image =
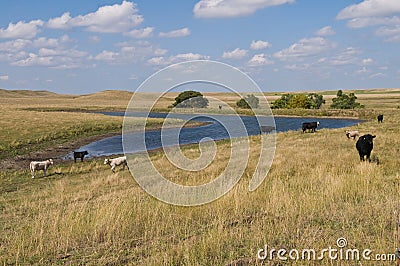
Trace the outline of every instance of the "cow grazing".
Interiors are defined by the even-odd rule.
[[[365,161],[365,156],[368,161],[371,162],[370,155],[373,148],[373,140],[376,136],[375,135],[367,134],[362,136],[358,139],[358,140],[356,144],[356,149],[358,150],[360,158],[361,161]]]
[[[383,121],[383,114],[381,114],[377,116],[378,123],[382,123]]]
[[[311,131],[311,132],[315,132],[317,127],[318,127],[320,123],[318,121],[316,122],[304,122],[302,125],[302,132],[304,133],[307,129]]]
[[[277,129],[273,126],[260,126],[260,134],[265,133],[270,133],[275,130]]]
[[[355,138],[359,136],[359,131],[351,131],[347,130],[346,133],[347,138],[350,139],[352,136],[353,140],[355,140]]]
[[[53,160],[51,159],[49,159],[45,161],[34,161],[30,162],[30,169],[32,177],[33,179],[35,176],[34,177],[36,169],[37,170],[43,170],[44,174],[45,177],[46,175],[46,171],[52,164],[53,166]]]
[[[113,158],[115,159],[110,159],[106,158],[104,161],[104,164],[107,164],[111,166],[112,173],[113,172],[115,172],[115,167],[121,165],[122,163],[124,169],[126,165],[128,168],[127,163],[126,156],[122,156],[124,157]]]
[[[74,161],[76,164],[76,159],[79,158],[81,159],[81,162],[83,162],[84,156],[89,154],[88,153],[87,151],[74,151],[73,155],[74,157]]]

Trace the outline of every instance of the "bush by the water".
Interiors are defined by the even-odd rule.
[[[175,98],[175,103],[172,104],[172,107],[183,108],[206,108],[208,105],[208,99],[204,98],[202,94],[202,93],[195,91],[185,91],[181,93]]]
[[[259,104],[259,99],[255,96],[252,94],[250,95],[248,95],[245,97],[236,102],[237,107],[245,109],[258,108]]]
[[[347,109],[364,108],[364,106],[357,102],[356,101],[357,98],[354,93],[349,93],[349,95],[343,93],[342,90],[338,90],[337,95],[337,97],[332,99],[333,103],[330,106],[330,108],[335,109]]]
[[[301,94],[284,94],[278,99],[274,102],[272,104],[272,108],[275,109],[292,109],[296,108],[311,109],[319,109],[325,102],[322,95],[315,93],[311,93],[307,95],[305,94],[299,93]]]

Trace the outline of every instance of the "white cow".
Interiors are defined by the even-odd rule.
[[[346,133],[347,138],[350,139],[352,137],[354,139],[359,136],[359,131],[351,131],[347,130]]]
[[[126,156],[122,156],[117,158],[111,159],[106,158],[104,161],[104,164],[109,164],[111,167],[111,169],[114,173],[115,171],[115,167],[118,166],[122,164],[123,166],[123,170],[127,165]]]
[[[43,170],[44,174],[45,177],[46,175],[46,171],[52,164],[53,166],[53,160],[51,159],[49,159],[45,161],[34,161],[30,162],[30,169],[33,179],[35,176],[35,170]]]

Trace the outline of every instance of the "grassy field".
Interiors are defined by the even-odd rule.
[[[268,176],[256,191],[248,192],[248,185],[258,159],[259,136],[250,137],[251,149],[249,164],[241,180],[228,194],[210,204],[194,207],[173,206],[156,200],[141,189],[127,170],[118,170],[114,175],[100,158],[80,163],[63,162],[49,169],[48,177],[31,180],[29,170],[1,170],[0,176],[0,264],[33,265],[244,265],[376,265],[376,262],[359,261],[293,261],[281,262],[277,259],[261,261],[257,259],[257,251],[267,245],[271,248],[297,249],[310,248],[317,250],[336,246],[336,240],[344,236],[348,242],[348,248],[371,249],[373,255],[394,253],[397,243],[395,211],[400,211],[400,165],[397,156],[400,150],[400,141],[398,137],[400,117],[399,101],[383,93],[364,94],[358,98],[366,105],[365,113],[342,112],[344,116],[374,116],[379,113],[385,114],[384,123],[378,124],[375,119],[352,127],[363,133],[376,134],[373,153],[381,163],[360,163],[354,141],[345,138],[344,129],[322,130],[308,134],[292,131],[277,134],[276,155]],[[18,123],[5,119],[1,119],[1,145],[8,147],[16,140],[24,144],[20,147],[39,148],[46,147],[59,140],[58,132],[67,132],[64,141],[71,141],[76,135],[75,127],[83,127],[77,134],[98,134],[96,127],[101,126],[100,132],[119,130],[121,118],[61,111],[66,109],[119,110],[128,102],[126,92],[117,92],[121,97],[110,98],[111,92],[83,96],[55,95],[43,92],[40,96],[9,95],[0,98],[3,117],[14,117]],[[199,173],[181,173],[160,153],[151,154],[153,163],[174,182],[188,184],[207,182],[223,170],[230,155],[230,141],[220,141],[217,156],[210,166]],[[199,155],[198,145],[184,147],[184,153],[192,159]],[[212,96],[233,102],[237,99],[233,95],[216,94]],[[43,138],[36,147],[26,142],[29,138],[33,141],[48,134],[55,137]],[[163,98],[160,104],[162,108],[166,107],[173,96]],[[57,112],[43,112],[38,109],[46,107]],[[6,156],[11,156],[13,148],[6,148]],[[379,262],[379,265],[393,265],[395,262]],[[315,115],[315,113],[303,113],[300,115]],[[44,121],[52,122],[43,126]]]

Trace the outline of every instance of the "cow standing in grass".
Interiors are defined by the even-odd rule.
[[[316,122],[306,122],[302,124],[302,130],[303,134],[306,130],[310,130],[311,132],[315,132],[317,127],[318,127],[320,123],[318,121]]]
[[[371,162],[370,155],[373,148],[373,140],[376,136],[375,135],[367,134],[362,136],[358,139],[358,140],[356,144],[356,149],[358,150],[360,158],[361,161],[365,161],[365,157],[370,162]]]
[[[273,131],[277,129],[273,126],[260,126],[260,134],[264,133],[268,133],[267,134],[272,132]]]
[[[38,170],[43,170],[44,174],[44,176],[46,176],[46,172],[48,168],[52,165],[53,165],[53,160],[51,159],[49,159],[45,161],[34,161],[30,162],[30,169],[32,177],[33,179],[35,176],[35,171]]]
[[[124,169],[127,164],[126,156],[122,156],[124,157],[113,158],[115,159],[110,159],[106,158],[104,161],[104,164],[107,164],[111,166],[111,168],[112,172],[116,172],[115,171],[116,166],[122,165]]]
[[[83,162],[83,159],[85,155],[88,155],[88,152],[86,151],[74,151],[73,155],[74,157],[74,161],[76,164],[76,159],[79,158],[81,159],[81,162]]]
[[[346,135],[348,139],[353,138],[354,141],[355,139],[355,138],[359,136],[359,131],[351,131],[347,130],[346,133]]]
[[[380,116],[379,114],[377,118],[378,122],[378,123],[382,123],[383,121],[383,114],[380,114]]]

